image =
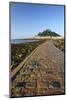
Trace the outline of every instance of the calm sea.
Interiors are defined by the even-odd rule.
[[[11,42],[11,44],[15,44],[24,43],[37,41],[39,40],[28,40],[16,39],[12,39]]]

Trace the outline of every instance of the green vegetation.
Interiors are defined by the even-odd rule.
[[[61,36],[57,34],[58,33],[53,32],[49,29],[44,30],[46,31],[40,32],[39,31],[38,36]]]
[[[11,44],[11,70],[12,70],[17,67],[19,63],[25,59],[25,57],[27,57],[37,46],[45,41],[46,40],[39,40],[41,41],[36,41],[27,43],[15,44]]]
[[[62,51],[64,51],[64,39],[58,40],[60,39],[55,39],[57,40],[52,40],[54,41],[54,45]]]

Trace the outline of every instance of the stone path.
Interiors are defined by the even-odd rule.
[[[22,63],[17,67],[19,70],[20,71],[16,70],[15,73],[18,71],[18,73],[12,83],[12,96],[27,96],[42,95],[58,94],[64,93],[64,53],[54,46],[53,41],[51,40],[49,41],[48,41],[38,46],[29,56],[30,57],[27,57],[23,63]],[[18,67],[20,66],[21,64],[21,67]],[[20,69],[21,68],[21,71]]]

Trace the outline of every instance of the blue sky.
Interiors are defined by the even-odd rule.
[[[31,37],[36,35],[40,32],[45,31],[43,30],[49,29],[56,32],[57,33],[63,36],[64,36],[64,8],[63,4],[62,6],[56,5],[58,6],[53,5],[49,5],[41,4],[42,5],[38,4],[33,4],[17,3],[10,3],[10,5],[11,13],[10,11],[11,17],[11,37],[12,39],[21,38],[26,38]]]

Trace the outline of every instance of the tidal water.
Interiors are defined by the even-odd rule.
[[[37,40],[29,40],[17,39],[12,39],[11,42],[11,44],[16,44],[23,43],[32,42],[39,41]]]

